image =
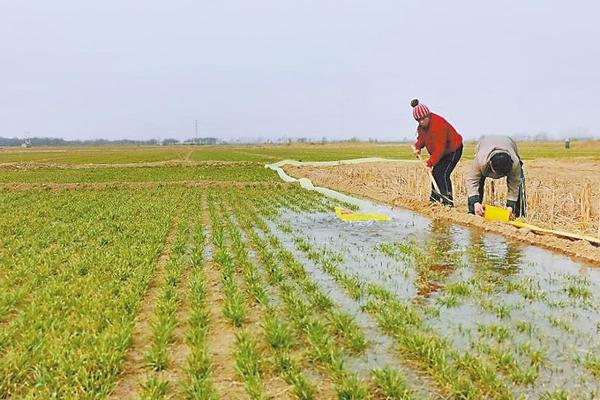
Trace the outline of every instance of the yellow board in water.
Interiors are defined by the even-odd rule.
[[[484,211],[484,219],[491,221],[497,221],[508,222],[510,219],[510,213],[509,209],[486,205]]]
[[[361,221],[389,221],[390,217],[382,214],[370,213],[353,213],[352,211],[340,208],[341,207],[335,207],[335,211],[337,215],[341,220],[346,222]]]

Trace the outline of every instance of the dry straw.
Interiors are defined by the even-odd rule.
[[[527,222],[546,228],[564,229],[570,231],[600,236],[600,201],[595,201],[600,195],[600,178],[583,177],[575,178],[571,175],[550,174],[547,168],[533,168],[529,172],[526,165],[526,178],[528,202]],[[394,172],[399,178],[382,183],[401,197],[422,201],[428,201],[430,190],[429,178],[421,165],[409,164],[401,164],[394,168]],[[470,161],[460,162],[452,176],[455,203],[458,209],[466,209],[467,188],[465,182],[465,177]],[[487,178],[484,193],[484,203],[504,207],[506,200],[507,188],[505,179],[492,180]],[[354,170],[353,176],[349,176],[350,180],[368,178],[374,185],[377,180],[378,173],[369,172],[368,177]]]

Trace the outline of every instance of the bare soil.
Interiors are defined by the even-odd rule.
[[[304,177],[310,179],[314,185],[326,187],[391,205],[413,210],[435,219],[441,219],[494,232],[532,244],[544,247],[600,265],[600,248],[586,241],[578,241],[538,234],[498,222],[489,222],[467,213],[464,177],[470,161],[461,161],[452,175],[456,207],[452,209],[435,204],[431,204],[428,200],[430,189],[429,179],[421,166],[413,163],[385,162],[319,167],[284,167],[286,173],[297,178]],[[525,167],[528,201],[528,222],[541,227],[564,230],[594,236],[600,235],[600,161],[570,159],[566,160],[535,160],[526,162]],[[495,181],[487,179],[484,203],[502,205],[506,197],[505,179]]]

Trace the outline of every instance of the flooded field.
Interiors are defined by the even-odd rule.
[[[358,305],[353,314],[368,327],[368,319],[394,319],[395,315],[380,314],[378,293],[382,292],[407,308],[419,322],[410,330],[411,335],[430,335],[432,340],[439,340],[456,368],[467,362],[490,389],[528,398],[562,392],[581,397],[598,397],[598,368],[600,320],[597,295],[600,287],[600,270],[548,251],[509,240],[501,236],[430,220],[411,212],[378,208],[394,218],[389,222],[344,223],[330,213],[282,213],[281,224],[272,226],[300,259],[314,271],[313,275],[326,292],[342,304],[348,303],[348,297],[354,297]],[[397,346],[396,352],[407,357],[418,355],[419,351],[411,341],[404,338]],[[360,366],[381,366],[385,356],[367,358]],[[448,367],[423,359],[425,369]],[[380,330],[393,336],[396,326]],[[334,275],[322,272],[336,269]]]

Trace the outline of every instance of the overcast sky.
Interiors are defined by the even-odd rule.
[[[600,3],[593,1],[457,1],[330,1],[326,0],[116,1],[14,1],[0,0],[0,136],[48,136],[69,139],[112,138],[186,138],[194,136],[194,120],[198,120],[199,136],[214,136],[226,139],[241,137],[370,137],[389,140],[414,137],[416,124],[411,115],[410,99],[416,97],[452,123],[467,139],[486,134],[535,134],[543,131],[556,136],[583,132],[600,138],[600,22]]]

